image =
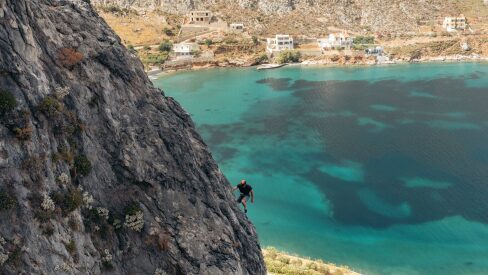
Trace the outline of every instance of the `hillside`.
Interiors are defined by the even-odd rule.
[[[265,274],[266,270],[254,227],[239,209],[232,195],[230,186],[195,129],[189,115],[176,102],[154,87],[146,75],[138,58],[126,50],[119,38],[85,0],[0,0],[0,169],[0,274]]]
[[[312,33],[316,34],[323,33],[327,27],[347,28],[353,30],[369,30],[385,32],[410,31],[416,31],[419,25],[427,21],[435,20],[440,16],[447,14],[458,14],[462,9],[463,4],[454,1],[432,0],[394,0],[390,1],[372,0],[330,0],[326,1],[314,0],[198,0],[189,1],[179,0],[174,1],[166,0],[92,0],[93,5],[115,5],[120,7],[145,11],[157,9],[165,13],[182,15],[193,9],[208,9],[218,13],[228,22],[242,22],[257,34],[280,32],[286,31],[291,34]]]

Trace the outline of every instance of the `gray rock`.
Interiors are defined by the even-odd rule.
[[[142,64],[124,48],[120,40],[85,0],[0,0],[0,90],[7,91],[16,98],[17,107],[0,114],[0,235],[4,240],[0,245],[0,252],[9,257],[0,267],[1,274],[266,274],[265,268],[255,229],[235,203],[229,183],[218,168],[206,146],[196,131],[189,115],[173,100],[154,87],[144,72]],[[144,224],[140,231],[131,229],[126,215],[134,215],[135,221]],[[48,194],[56,207],[54,211],[45,210],[43,194]],[[108,220],[98,213],[97,207],[109,209]],[[63,174],[69,175],[68,179],[57,179]]]

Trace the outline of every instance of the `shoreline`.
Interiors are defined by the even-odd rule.
[[[262,250],[267,270],[269,275],[301,274],[334,275],[361,275],[347,266],[339,266],[335,264],[326,262],[319,259],[312,259],[289,253],[278,250],[272,247],[267,247]]]
[[[334,62],[323,60],[307,60],[297,63],[288,63],[287,66],[301,66],[305,67],[309,66],[328,67],[362,67],[379,66],[396,65],[415,64],[438,63],[488,63],[488,56],[461,56],[457,55],[455,56],[446,56],[428,57],[410,61],[403,59],[396,59],[385,62],[371,62],[349,63]],[[219,63],[209,63],[202,66],[189,66],[182,68],[173,68],[165,70],[161,68],[154,68],[145,72],[151,80],[155,80],[163,76],[179,72],[200,71],[219,68],[244,68],[255,67],[258,65],[241,65],[230,63],[226,63],[223,65],[219,65]]]

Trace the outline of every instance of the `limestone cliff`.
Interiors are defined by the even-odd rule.
[[[228,182],[218,168],[207,148],[195,130],[189,115],[173,100],[154,87],[145,74],[140,61],[122,46],[120,40],[93,10],[87,0],[0,0],[0,274],[266,274],[255,230],[234,201]]]

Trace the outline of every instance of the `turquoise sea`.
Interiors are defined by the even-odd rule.
[[[257,71],[253,68],[237,69],[218,69],[170,74],[154,81],[169,96],[176,98],[189,113],[227,178],[235,185],[244,177],[255,188],[256,202],[251,206],[248,215],[256,226],[262,246],[274,246],[282,250],[351,267],[365,274],[488,274],[488,64],[456,63],[382,66],[372,67],[285,67],[277,70]]]

